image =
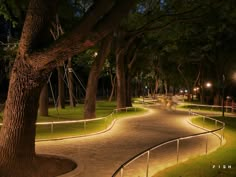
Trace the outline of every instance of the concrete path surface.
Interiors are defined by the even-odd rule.
[[[113,128],[109,131],[105,133],[93,136],[71,139],[55,141],[41,142],[36,142],[36,147],[37,153],[50,154],[62,156],[72,159],[78,164],[77,168],[71,172],[61,176],[62,177],[111,177],[118,167],[130,158],[150,147],[162,142],[181,136],[186,136],[204,131],[191,125],[186,121],[188,116],[187,112],[169,111],[155,107],[152,107],[147,114],[141,116],[126,118],[118,120]],[[157,150],[150,155],[152,161],[150,163],[150,173],[154,173],[158,170],[164,168],[163,164],[170,165],[176,162],[176,143]],[[180,143],[180,154],[179,159],[183,160],[194,153],[205,152],[206,137],[200,137],[195,140],[191,140]],[[128,176],[141,177],[146,170],[146,157],[145,157],[135,164],[131,164],[124,172],[124,177]],[[219,146],[219,140],[215,136],[211,136],[207,138],[208,140],[208,147]]]

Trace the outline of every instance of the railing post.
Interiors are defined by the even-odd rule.
[[[215,120],[215,126],[217,129],[217,122],[219,121]]]
[[[146,173],[146,177],[150,176],[149,175],[149,168],[150,154],[150,149],[147,153],[147,162]]]
[[[180,139],[177,139],[177,164],[179,161],[179,147]]]
[[[120,173],[121,174],[120,177],[123,177],[124,169],[124,167],[122,167]]]
[[[107,127],[107,117],[104,118],[105,124],[106,129]]]
[[[206,135],[206,155],[208,152],[208,132]]]
[[[135,106],[135,111],[136,113],[137,109]]]
[[[224,137],[224,126],[221,130],[221,134],[220,145],[221,147]]]
[[[204,129],[205,121],[205,115],[203,118],[203,127]]]
[[[54,125],[52,121],[51,123],[51,133],[55,132],[54,131]]]
[[[84,130],[86,130],[86,121],[84,121]]]

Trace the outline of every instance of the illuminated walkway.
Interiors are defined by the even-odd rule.
[[[41,142],[36,143],[37,153],[52,154],[66,157],[72,159],[79,165],[75,170],[62,176],[65,177],[110,177],[118,167],[130,158],[142,151],[152,146],[167,140],[182,136],[190,135],[194,133],[199,133],[201,130],[192,126],[186,122],[188,116],[186,112],[168,111],[152,107],[148,113],[142,116],[122,119],[117,121],[114,127],[108,132],[99,135],[87,137],[57,141]],[[195,147],[196,143],[190,143],[190,149]],[[192,150],[187,152],[192,153]],[[167,156],[168,152],[166,152]]]

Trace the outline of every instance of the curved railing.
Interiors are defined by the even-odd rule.
[[[42,122],[38,122],[36,123],[37,127],[43,129],[45,136],[45,138],[37,138],[37,141],[52,140],[61,139],[72,138],[80,136],[91,135],[101,133],[106,131],[112,127],[113,126],[117,116],[117,113],[121,111],[127,112],[130,110],[134,110],[135,112],[137,111],[137,107],[125,107],[127,108],[114,109],[109,115],[102,117],[90,119],[78,120],[58,121]],[[100,130],[96,131],[90,131],[90,125],[93,125],[91,124],[95,124],[99,126],[100,126]],[[65,132],[59,136],[54,133],[58,133],[62,128]],[[70,131],[74,131],[74,133],[67,133]],[[65,137],[64,133],[68,134]],[[67,128],[68,132],[64,129]],[[0,126],[2,126],[2,123],[0,123]],[[67,124],[69,126],[64,126]],[[79,133],[77,135],[76,131],[77,132]]]
[[[173,146],[174,148],[174,155],[172,151],[173,156],[171,162],[168,162],[168,164],[166,167],[187,159],[184,159],[180,160],[180,154],[181,156],[180,148],[181,142],[183,145],[187,143],[182,141],[190,140],[196,138],[201,137],[203,138],[201,138],[204,144],[204,148],[202,152],[196,155],[207,154],[209,150],[209,134],[212,134],[219,138],[220,142],[219,146],[221,146],[223,142],[224,138],[224,132],[225,123],[207,116],[200,115],[192,112],[188,112],[192,115],[203,117],[202,118],[204,125],[206,121],[214,121],[215,123],[215,127],[213,130],[205,129],[207,128],[197,126],[198,127],[204,130],[205,130],[205,132],[194,134],[193,135],[180,137],[166,141],[163,142],[147,149],[143,151],[131,158],[120,166],[115,172],[112,176],[113,177],[123,177],[127,176],[132,177],[143,176],[147,177],[151,176],[150,173],[150,169],[152,165],[153,171],[152,169],[153,174],[152,175],[156,173],[158,168],[157,167],[162,165],[159,163],[154,161],[157,159],[153,159],[153,157],[159,159],[157,158],[161,157],[161,153],[157,154],[156,150],[160,150],[161,148],[166,149],[172,149],[168,146]],[[134,166],[132,168],[128,169],[130,165]],[[160,167],[159,170],[163,169],[165,167]],[[193,155],[191,152],[190,156]],[[218,133],[216,133],[220,131],[222,132]],[[151,163],[151,159],[152,157],[152,161]],[[205,138],[202,137],[205,136]],[[196,126],[195,124],[193,125]]]
[[[190,109],[195,107],[196,108],[200,110],[205,110],[203,109],[208,108],[209,111],[209,108],[212,112],[213,110],[215,111],[222,111],[223,107],[218,105],[211,105],[195,104],[186,104],[186,106],[190,108]],[[232,114],[235,110],[236,112],[236,107],[234,106],[229,106],[225,105],[224,107],[224,111],[227,113],[228,112],[232,112]]]

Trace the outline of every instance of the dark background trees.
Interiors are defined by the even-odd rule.
[[[215,103],[219,104],[222,96],[222,76],[225,76],[226,91],[230,91],[234,86],[230,78],[235,68],[234,58],[235,54],[235,2],[231,0],[223,1],[214,0],[198,1],[178,0],[154,1],[145,0],[137,1],[116,0],[112,1],[104,0],[94,1],[65,1],[61,0],[53,2],[44,0],[13,1],[2,1],[0,11],[6,20],[1,20],[1,26],[6,27],[1,29],[1,45],[0,54],[1,90],[4,96],[8,87],[7,81],[10,77],[8,93],[4,115],[3,125],[0,135],[0,175],[5,176],[13,176],[18,173],[24,176],[32,176],[34,166],[38,166],[39,162],[35,153],[35,124],[37,116],[40,92],[45,85],[51,72],[57,67],[67,64],[67,59],[72,59],[72,67],[80,73],[81,79],[87,87],[85,102],[85,117],[95,117],[96,91],[103,86],[99,80],[110,84],[116,94],[117,108],[131,106],[131,96],[158,93],[167,94],[171,91],[174,95],[180,89],[184,88],[188,90],[189,96],[195,86],[203,87],[205,81],[210,80],[214,83],[214,91],[211,96],[215,98]],[[59,16],[64,33],[57,38],[53,38],[50,32],[53,23],[57,16]],[[109,74],[102,75],[101,71],[107,58],[109,64],[104,71]],[[92,58],[90,54],[94,52],[94,47],[98,53],[98,57]],[[15,48],[11,46],[10,36],[14,39]],[[42,169],[37,172],[39,177],[43,175]],[[106,41],[107,35],[111,35],[111,39]],[[91,87],[94,83],[97,87]],[[201,91],[202,98],[205,95]],[[63,85],[62,80],[58,80]],[[61,95],[65,94],[62,90]]]

